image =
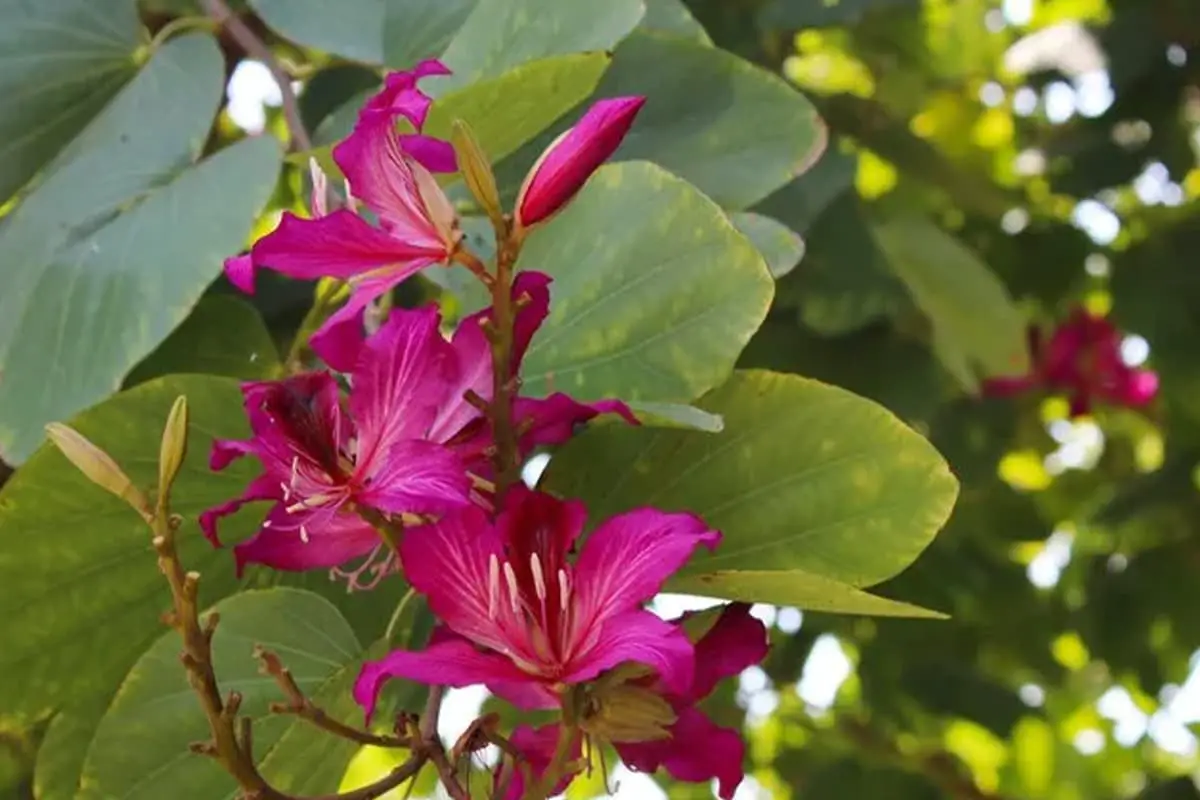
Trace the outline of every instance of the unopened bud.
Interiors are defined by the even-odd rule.
[[[186,454],[188,431],[188,409],[186,397],[180,395],[175,401],[171,409],[163,432],[160,449],[158,494],[160,506],[164,507],[169,494]]]
[[[529,172],[518,194],[515,217],[518,228],[525,228],[547,219],[561,209],[582,187],[595,171],[620,145],[645,101],[644,97],[634,96],[601,100],[594,104],[572,128],[549,145]]]
[[[73,464],[92,482],[125,501],[148,520],[152,515],[147,499],[110,456],[77,431],[61,423],[48,423],[45,428],[49,438],[68,460]]]
[[[503,217],[496,181],[491,164],[468,125],[460,119],[456,119],[452,124],[451,140],[455,149],[460,170],[470,191],[489,218],[494,222],[500,222]]]
[[[659,740],[671,737],[668,728],[676,722],[677,714],[669,702],[660,694],[652,689],[629,683],[604,687],[590,695],[588,708],[581,721],[581,728],[603,741],[633,743]]]
[[[432,223],[448,252],[455,248],[462,237],[456,213],[453,206],[429,170],[415,159],[406,157],[406,161],[411,170],[418,193],[425,209],[428,220]]]

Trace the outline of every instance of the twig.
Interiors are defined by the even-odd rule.
[[[264,64],[280,88],[283,111],[293,138],[293,144],[301,151],[313,150],[313,143],[303,123],[295,93],[292,89],[290,76],[286,74],[268,47],[241,18],[236,15],[223,0],[202,0],[206,10],[216,23],[227,30],[231,38],[241,46],[247,54]]]
[[[342,738],[362,744],[385,748],[409,748],[413,742],[407,737],[378,734],[352,727],[332,718],[322,709],[314,704],[301,690],[291,673],[274,653],[259,646],[255,649],[255,655],[261,661],[263,673],[274,678],[287,698],[287,703],[274,704],[271,709],[275,713],[293,714],[324,730]]]

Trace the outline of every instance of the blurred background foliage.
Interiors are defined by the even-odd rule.
[[[947,622],[861,619],[760,606],[776,644],[767,663],[709,702],[717,719],[746,725],[752,761],[742,797],[919,800],[1190,800],[1198,797],[1196,724],[1200,719],[1200,601],[1200,363],[1200,3],[1183,0],[687,0],[694,22],[675,3],[649,3],[661,26],[689,32],[781,74],[813,101],[828,124],[829,146],[813,168],[750,209],[784,223],[804,239],[804,259],[779,280],[774,308],[739,365],[800,373],[851,389],[881,402],[934,441],[962,480],[962,494],[950,524],[916,565],[884,586],[881,593],[951,614]],[[985,300],[1010,297],[1027,321],[1048,323],[1080,304],[1110,315],[1127,334],[1122,354],[1159,372],[1163,390],[1145,413],[1107,409],[1071,422],[1062,398],[978,399],[968,358],[995,372],[986,333],[1010,325]],[[255,13],[246,14],[302,86],[301,112],[320,142],[330,140],[342,109],[378,80],[370,69],[279,38]],[[262,71],[232,41],[223,41],[232,89],[210,145],[263,129],[285,135],[277,95],[234,90]],[[172,350],[249,308],[221,281],[174,336],[130,375],[129,384],[160,373]],[[287,344],[312,300],[311,288],[269,275],[253,301],[277,345]],[[40,731],[0,729],[0,786],[11,797],[32,797],[29,769]],[[913,288],[912,263],[941,264],[936,279],[950,297],[981,299],[956,316]],[[153,31],[197,10],[192,0],[143,0],[143,19]],[[302,207],[306,190],[301,169],[290,169],[275,188],[271,211]],[[440,295],[440,287],[421,279],[400,288],[396,302],[410,305]],[[447,1],[445,26],[453,29],[473,4]],[[577,781],[572,799],[603,794],[599,780]],[[708,787],[672,785],[671,798],[708,797]],[[251,3],[264,16],[279,3]]]

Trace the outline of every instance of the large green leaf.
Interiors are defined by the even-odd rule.
[[[762,255],[770,273],[777,279],[792,271],[803,256],[805,247],[802,239],[793,231],[778,221],[760,214],[748,212],[733,212],[729,215],[731,221],[755,246]]]
[[[0,225],[0,263],[5,264],[5,287],[0,296],[0,448],[6,461],[21,463],[41,440],[43,423],[69,415],[115,391],[125,373],[181,322],[220,269],[222,258],[239,248],[276,181],[280,151],[275,139],[261,137],[241,142],[189,169],[206,139],[221,95],[224,75],[221,54],[210,36],[190,35],[165,44],[139,74],[68,147],[30,195]]]
[[[249,4],[260,18],[281,35],[297,43],[366,63],[381,63],[384,57],[385,13],[385,0],[339,0],[335,4],[323,0],[248,0]]]
[[[796,569],[781,570],[722,570],[673,579],[668,586],[669,590],[743,601],[776,604],[829,613],[902,617],[939,617],[944,615],[914,605],[877,596],[841,582]]]
[[[614,396],[646,402],[688,402],[725,378],[744,345],[766,315],[774,285],[757,250],[733,227],[719,207],[687,183],[650,163],[634,162],[607,166],[599,170],[563,213],[530,234],[517,267],[545,271],[554,277],[550,315],[531,343],[523,367],[524,390],[533,396],[563,390],[583,400]]]
[[[158,347],[129,373],[125,383],[131,386],[162,375],[185,372],[228,376],[248,380],[256,380],[278,376],[282,368],[279,353],[260,314],[250,303],[234,295],[212,295],[202,299],[178,328]]]
[[[407,68],[423,59],[438,56],[461,27],[479,0],[386,0],[383,21],[383,58],[388,65],[400,69]]]
[[[990,375],[1022,374],[1029,369],[1025,318],[1012,302],[1005,287],[978,256],[955,238],[925,218],[905,215],[887,219],[874,227],[874,233],[887,255],[890,267],[907,287],[913,299],[932,322],[935,350],[946,369],[966,388],[973,391],[977,386],[977,371]]]
[[[694,590],[706,579],[712,594],[723,582],[741,590],[733,570],[757,572],[798,570],[856,586],[872,585],[896,574],[914,561],[947,519],[957,494],[957,483],[932,445],[879,405],[844,390],[792,375],[746,370],[695,403],[702,409],[724,416],[724,430],[718,434],[605,426],[591,429],[554,456],[548,470],[549,489],[585,500],[594,520],[638,506],[691,510],[725,535],[716,553],[695,556],[679,575]]]
[[[111,0],[102,5],[90,0],[45,0],[41,2],[7,2],[0,6],[0,94],[5,100],[0,106],[0,205],[30,179],[70,141],[136,71],[135,55],[139,30],[135,0]]]
[[[657,163],[697,186],[725,208],[747,208],[808,169],[825,147],[826,130],[811,103],[778,76],[725,51],[682,36],[638,30],[621,43],[596,93],[596,98],[635,95],[647,96],[647,101],[613,160],[647,160]],[[504,194],[513,197],[525,172],[548,142],[579,118],[576,113],[510,158],[497,173]]]
[[[641,0],[608,0],[596,3],[562,2],[558,0],[480,0],[446,49],[442,60],[455,74],[429,83],[439,95],[470,84],[483,77],[494,77],[513,67],[539,58],[580,52],[610,50],[636,26],[643,16],[644,8]]]
[[[179,662],[180,640],[175,631],[163,633],[132,667],[98,727],[84,765],[82,786],[94,797],[152,800],[166,796],[204,800],[231,795],[236,782],[214,760],[191,753],[189,743],[210,738],[206,718]],[[214,665],[222,691],[242,693],[242,713],[253,718],[267,717],[270,703],[285,699],[272,678],[262,675],[253,651],[260,644],[278,654],[305,694],[317,695],[329,682],[346,691],[344,673],[356,670],[363,650],[350,626],[334,606],[320,596],[295,589],[276,588],[241,593],[214,606],[222,619],[212,642]],[[356,749],[351,743],[329,736],[323,749],[315,753],[319,760],[340,760],[340,770],[323,770],[326,790],[335,789],[341,773]],[[290,717],[277,717],[256,726],[255,741],[260,753],[270,750],[290,726],[309,724]],[[313,761],[314,753],[292,741],[287,744],[293,754],[308,753],[307,769],[321,769]],[[279,758],[280,764],[294,775],[296,765]]]
[[[684,36],[710,46],[712,42],[707,33],[682,0],[645,0],[645,14],[638,28],[642,30],[659,31]]]

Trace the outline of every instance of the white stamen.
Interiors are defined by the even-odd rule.
[[[264,528],[269,528],[273,525],[272,524],[271,520],[265,520],[262,524],[263,529]]]
[[[562,611],[567,611],[568,605],[568,600],[570,591],[569,578],[565,569],[559,569],[557,576],[560,592],[560,606]]]
[[[301,524],[299,531],[300,538],[303,543],[308,544],[310,540],[308,532],[305,526]]]
[[[497,601],[499,590],[499,573],[500,569],[498,559],[496,555],[492,554],[489,560],[488,604],[488,615],[489,619],[495,619]]]
[[[280,484],[283,495],[284,502],[290,501],[291,497],[291,492],[289,487],[287,483],[282,483]]]
[[[537,553],[532,553],[530,561],[532,574],[535,586],[535,592],[540,601],[545,601],[547,596],[545,581],[539,558]]]
[[[505,561],[504,568],[504,573],[509,591],[510,606],[514,614],[519,613],[519,594],[517,580],[513,569],[511,563]]]
[[[298,479],[298,470],[299,456],[294,456],[292,461],[290,485],[292,489],[295,489]]]

